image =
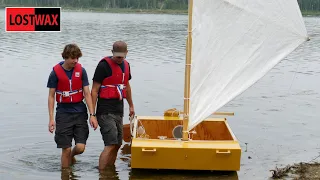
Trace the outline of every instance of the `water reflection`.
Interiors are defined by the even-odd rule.
[[[168,180],[175,179],[198,180],[202,179],[211,180],[218,180],[216,179],[223,180],[238,180],[238,177],[237,172],[221,172],[201,171],[188,171],[168,170],[131,170],[129,179],[133,180],[142,179],[157,179]]]
[[[75,175],[71,168],[64,168],[66,169],[62,169],[61,172],[61,180],[77,180],[81,177],[76,175]]]
[[[118,180],[120,179],[118,175],[118,173],[115,166],[111,167],[109,167],[104,170],[100,170],[99,173],[99,180]]]

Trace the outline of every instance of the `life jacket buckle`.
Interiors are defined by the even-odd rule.
[[[122,91],[124,89],[124,85],[122,84],[120,84],[119,87]]]
[[[69,97],[70,96],[69,91],[63,91],[62,94],[63,97]]]

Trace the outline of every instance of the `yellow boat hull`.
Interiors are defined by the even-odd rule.
[[[139,116],[137,119],[133,129],[134,135],[131,142],[131,168],[136,169],[167,169],[190,170],[202,170],[225,171],[236,171],[240,170],[241,148],[236,138],[232,132],[225,118],[209,118],[204,121],[194,128],[196,134],[193,134],[192,140],[184,141],[173,138],[172,130],[178,125],[182,125],[182,119],[175,117],[166,117],[156,116],[152,117],[148,116],[147,117]],[[141,135],[137,129],[141,126],[142,124],[145,130],[145,134]],[[167,137],[164,139],[159,139],[159,136]]]

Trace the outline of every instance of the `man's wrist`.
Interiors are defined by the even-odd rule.
[[[96,114],[94,113],[90,113],[90,116],[96,116]]]

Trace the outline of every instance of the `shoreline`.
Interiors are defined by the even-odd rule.
[[[167,14],[182,15],[186,15],[188,14],[188,10],[180,9],[143,9],[123,8],[106,8],[86,7],[76,7],[60,6],[62,12],[88,12],[107,13],[124,13],[143,14]],[[58,6],[43,6],[23,5],[0,5],[0,9],[4,9],[6,7],[60,7]],[[320,16],[320,11],[319,14]]]
[[[320,157],[320,155],[307,162],[303,162],[295,163],[291,165],[285,165],[287,166],[281,168],[275,167],[276,168],[269,171],[273,173],[272,174],[271,178],[273,179],[277,179],[288,178],[296,180],[318,179],[320,179],[320,162],[316,160]]]
[[[188,14],[188,10],[184,10],[166,9],[161,10],[159,9],[139,9],[121,8],[111,8],[107,9],[101,8],[76,8],[64,7],[63,6],[62,11],[67,12],[87,12],[106,13],[122,13],[141,14],[163,14],[182,15],[186,15]],[[319,14],[320,16],[320,11]]]
[[[317,179],[320,179],[320,163],[316,162],[310,163],[299,162],[301,163],[296,163],[292,165],[288,165],[282,168],[277,168],[277,166],[274,170],[270,170],[271,173],[272,171],[272,175],[271,178],[274,179],[291,178],[295,180]]]
[[[187,15],[189,10],[185,9],[142,9],[122,8],[105,8],[85,7],[71,7],[63,6],[65,7],[61,7],[61,11],[64,12],[88,12],[107,13],[124,13],[143,14],[163,14],[182,15]],[[306,17],[315,16],[315,17],[320,16],[320,11],[302,11],[301,10],[302,16]],[[1,8],[10,7],[35,7],[31,5],[0,5],[0,10]],[[38,6],[41,7],[46,7],[44,6]]]
[[[108,13],[124,13],[143,14],[163,14],[182,15],[188,15],[188,10],[170,9],[161,9],[163,10],[157,9],[141,9],[121,8],[111,8],[107,9],[101,8],[83,8],[65,7],[61,7],[62,11],[67,12],[89,12]],[[314,17],[320,16],[320,11],[301,11],[303,17],[311,16],[316,16]]]

